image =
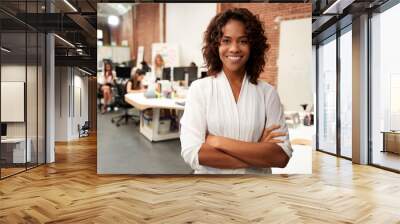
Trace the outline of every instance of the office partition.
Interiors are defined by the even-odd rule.
[[[391,6],[389,1],[388,4],[383,5],[375,11],[370,18],[371,28],[370,34],[371,36],[371,52],[370,101],[370,143],[370,164],[400,172],[400,155],[398,150],[400,147],[400,105],[399,101],[400,93],[400,66],[398,58],[398,53],[400,50],[400,46],[398,42],[400,35],[397,28],[400,17],[400,4]]]
[[[44,6],[45,1],[6,1],[0,2],[0,45],[1,49],[0,64],[0,88],[1,92],[0,119],[2,126],[6,128],[2,137],[0,147],[0,177],[1,179],[18,173],[45,163],[45,91],[46,87],[45,82],[45,61],[46,57],[45,48],[45,33],[25,23],[28,13],[38,13],[45,10]],[[9,12],[14,10],[17,11],[17,15]]]

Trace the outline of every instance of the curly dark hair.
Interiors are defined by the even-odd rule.
[[[236,20],[242,22],[245,27],[250,46],[250,53],[249,58],[246,64],[246,71],[251,83],[256,84],[260,74],[263,70],[266,61],[265,54],[269,47],[264,29],[263,24],[256,15],[252,14],[248,9],[242,8],[233,8],[218,14],[212,19],[204,34],[204,45],[202,49],[203,53],[203,56],[207,66],[209,75],[215,75],[221,71],[223,66],[219,56],[218,48],[219,48],[221,39],[223,36],[222,28],[231,20]]]

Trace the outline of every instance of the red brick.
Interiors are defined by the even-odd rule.
[[[295,3],[268,3],[270,4],[262,3],[219,3],[218,12],[221,12],[231,8],[240,7],[249,9],[253,13],[258,15],[260,19],[264,24],[264,26],[268,40],[266,41],[270,44],[270,48],[266,55],[267,61],[262,74],[260,74],[260,79],[266,81],[272,85],[276,87],[277,81],[277,70],[278,72],[277,62],[279,47],[279,34],[280,36],[279,24],[274,21],[279,16],[281,21],[286,20],[294,19],[307,18],[311,17],[311,12],[312,8],[311,4]]]

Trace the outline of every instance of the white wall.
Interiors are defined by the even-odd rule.
[[[56,67],[56,80],[55,87],[56,85],[55,98],[55,120],[56,126],[55,141],[67,141],[79,138],[78,137],[78,124],[82,125],[86,121],[88,120],[88,78],[81,75],[83,75],[79,70],[68,67]]]
[[[166,43],[175,43],[179,44],[180,50],[180,60],[181,66],[189,66],[190,62],[195,62],[198,66],[202,66],[204,63],[201,50],[202,46],[203,34],[212,17],[216,15],[216,3],[190,3],[180,4],[168,3],[166,6]]]
[[[26,112],[26,121],[23,117],[21,122],[7,122],[7,137],[23,137],[27,136],[31,143],[32,159],[36,162],[36,157],[38,152],[39,163],[44,163],[45,144],[44,136],[45,132],[44,127],[45,123],[44,108],[45,93],[44,86],[44,75],[42,72],[42,67],[22,64],[3,64],[1,67],[2,82],[24,82],[26,87],[26,98],[24,101],[25,96],[21,96],[22,101],[20,107],[16,108],[8,107],[1,107],[2,112],[11,113],[16,113],[11,110],[18,110],[18,113],[22,113],[20,116],[24,117],[24,113]],[[24,89],[20,89],[20,94],[24,94]],[[2,98],[8,96],[2,94]],[[2,89],[3,92],[6,89]]]
[[[55,141],[68,141],[68,133],[67,129],[68,127],[67,122],[69,114],[68,113],[68,99],[69,101],[68,92],[69,76],[67,75],[69,71],[67,67],[56,67],[55,70]]]
[[[74,102],[70,105],[74,105],[72,111],[72,127],[71,134],[72,138],[78,138],[79,133],[77,128],[78,124],[83,125],[85,121],[88,121],[88,78],[80,75],[83,75],[80,71],[75,69],[74,74],[74,82],[73,84],[74,88],[73,95],[72,97]]]
[[[305,19],[289,20],[280,22],[280,35],[278,61],[278,82],[277,89],[286,110],[291,110],[302,111],[300,104],[306,103],[310,104],[313,103],[312,68],[311,70],[312,60],[311,19],[307,18]]]
[[[6,64],[1,66],[1,81],[13,81],[24,82],[26,83],[25,77],[26,75],[26,70],[30,75],[33,71],[36,72],[36,68],[32,66],[27,66],[26,68],[24,63],[24,65],[14,64]],[[25,130],[26,122],[8,122],[7,129],[7,136],[10,137],[25,137]],[[32,102],[32,98],[36,98],[36,89],[33,94],[28,91],[27,95],[28,97],[28,102]],[[27,117],[29,121],[33,120],[32,114],[30,112]],[[0,108],[3,110],[7,110],[7,108]],[[29,129],[33,126],[29,125],[28,127]],[[34,114],[36,120],[36,113],[35,115]]]

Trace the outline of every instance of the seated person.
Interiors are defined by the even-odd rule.
[[[146,73],[147,72],[151,72],[151,68],[147,63],[146,61],[142,61],[141,64],[141,69]]]
[[[114,85],[116,76],[114,70],[113,72],[112,64],[109,62],[105,62],[104,66],[104,70],[103,74],[98,77],[98,82],[100,85],[100,87],[99,87],[102,92],[104,100],[103,114],[107,109],[108,105],[111,103],[112,97],[112,86]]]
[[[161,79],[162,77],[163,69],[165,65],[164,61],[161,55],[159,54],[158,53],[155,57],[153,69],[154,73],[156,77],[156,78]]]
[[[136,70],[131,77],[131,79],[127,82],[126,87],[126,93],[136,93],[145,92],[145,88],[142,84],[145,74],[145,71],[141,69],[136,69]]]

